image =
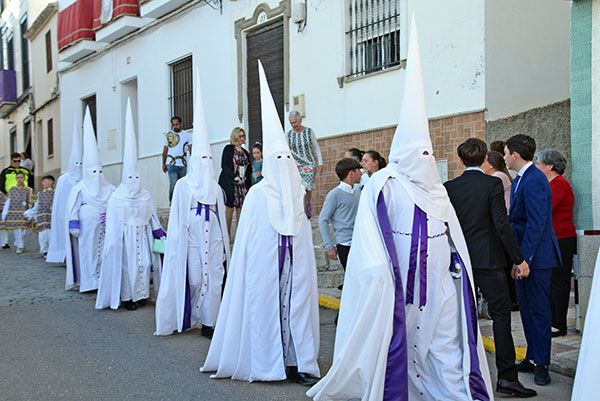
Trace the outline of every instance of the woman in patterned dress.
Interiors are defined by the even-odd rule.
[[[312,214],[311,203],[312,192],[315,185],[315,178],[317,173],[321,173],[323,166],[323,160],[320,147],[313,130],[302,125],[302,116],[299,112],[294,110],[289,113],[289,121],[292,128],[287,134],[287,138],[290,149],[298,167],[302,182],[306,190],[305,201],[305,211],[309,220]]]
[[[250,156],[247,150],[242,147],[246,140],[246,134],[242,127],[237,127],[232,130],[230,137],[230,144],[226,145],[222,152],[221,164],[222,170],[218,182],[225,193],[226,219],[228,232],[230,232],[234,209],[237,210],[238,221],[245,196],[252,183],[252,170],[250,162]]]

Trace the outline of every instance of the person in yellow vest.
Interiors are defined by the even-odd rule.
[[[3,208],[2,215],[2,219],[4,223],[4,229],[13,231],[14,240],[14,244],[16,248],[16,253],[19,254],[23,252],[25,243],[25,237],[28,229],[32,229],[32,223],[28,221],[23,214],[28,209],[32,207],[33,203],[33,190],[25,185],[25,174],[20,171],[16,173],[16,185],[11,188],[8,194],[8,199]]]
[[[0,191],[8,195],[11,188],[17,185],[17,180],[16,176],[19,172],[23,173],[25,178],[24,185],[30,188],[33,188],[33,176],[30,171],[20,165],[22,160],[21,158],[21,154],[17,153],[12,153],[11,158],[11,162],[9,166],[0,172]]]

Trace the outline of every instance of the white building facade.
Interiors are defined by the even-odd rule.
[[[305,115],[305,124],[315,130],[325,158],[325,173],[317,183],[317,206],[337,181],[332,168],[348,148],[375,149],[387,156],[397,118],[403,82],[408,28],[413,13],[418,24],[427,106],[434,149],[442,172],[451,178],[460,173],[455,148],[465,139],[474,135],[485,139],[487,123],[569,99],[569,4],[536,0],[515,1],[515,11],[509,13],[502,2],[425,0],[343,0],[337,1],[315,0],[224,0],[220,1],[150,0],[142,2],[136,13],[114,17],[120,1],[114,0],[112,19],[105,17],[89,36],[63,46],[59,52],[61,150],[68,155],[70,125],[74,114],[81,120],[85,104],[94,109],[98,140],[107,177],[114,183],[119,183],[126,100],[130,97],[134,108],[143,181],[160,208],[168,205],[168,178],[162,173],[160,155],[171,115],[182,115],[185,127],[191,124],[192,75],[195,68],[200,71],[217,174],[220,170],[220,153],[234,127],[245,127],[252,141],[261,139],[256,59],[262,59],[285,127],[289,110],[298,109]],[[538,20],[541,12],[545,14],[544,34],[529,35],[531,21]],[[59,9],[65,13],[79,1],[68,0]],[[551,48],[555,55],[550,66],[546,57]]]

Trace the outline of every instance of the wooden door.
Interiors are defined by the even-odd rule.
[[[248,107],[248,145],[250,149],[255,142],[262,142],[262,128],[260,98],[260,92],[257,60],[261,60],[268,80],[271,91],[282,125],[284,116],[284,50],[283,46],[284,32],[283,20],[280,19],[273,23],[256,29],[247,34],[247,85]]]

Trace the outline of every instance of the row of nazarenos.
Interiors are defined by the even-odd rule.
[[[307,393],[316,400],[360,399],[365,400],[418,399],[489,400],[493,398],[487,365],[477,324],[471,269],[465,241],[453,209],[437,173],[428,130],[415,25],[413,21],[410,38],[409,55],[400,120],[390,151],[390,165],[376,173],[366,186],[360,202],[344,286],[333,363],[329,373]],[[319,324],[316,271],[311,229],[302,205],[303,191],[262,67],[259,63],[264,149],[263,180],[249,190],[240,219],[235,243],[229,264],[227,231],[224,227],[222,194],[214,179],[206,120],[197,75],[196,82],[194,149],[187,177],[177,183],[170,215],[164,262],[156,306],[156,335],[167,335],[193,327],[217,326],[202,371],[215,372],[212,377],[267,381],[291,378],[306,385],[318,381]],[[65,238],[68,286],[78,285],[81,291],[108,282],[107,292],[99,290],[97,307],[117,307],[126,281],[133,300],[137,275],[124,266],[145,267],[153,263],[136,253],[138,241],[148,244],[151,238],[160,235],[152,206],[137,214],[128,209],[141,200],[149,200],[139,186],[136,167],[124,167],[123,180],[117,195],[103,177],[88,113],[84,120],[84,178],[72,188],[67,204],[68,228]],[[220,295],[226,267],[228,273],[222,300]],[[101,254],[108,262],[100,264]],[[409,233],[402,237],[392,233]]]

